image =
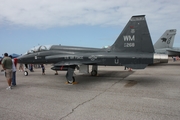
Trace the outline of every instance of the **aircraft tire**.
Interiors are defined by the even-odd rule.
[[[24,75],[27,76],[28,76],[28,71],[24,71]]]
[[[97,71],[96,70],[92,70],[91,72],[91,76],[97,76]]]
[[[73,81],[66,81],[70,84],[73,84],[75,81],[75,77],[74,76],[72,77]]]
[[[75,82],[75,77],[73,75],[73,82]]]

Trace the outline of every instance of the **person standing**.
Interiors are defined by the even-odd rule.
[[[126,68],[128,67],[124,66],[124,70],[126,70]]]
[[[21,62],[19,65],[19,71],[24,71],[23,68],[23,64]]]
[[[42,75],[45,75],[45,68],[44,64],[41,64],[42,71]]]
[[[8,53],[4,53],[4,57],[2,61],[2,66],[5,72],[5,76],[7,80],[8,84],[8,88],[5,89],[10,90],[13,88],[11,88],[12,74],[12,61],[10,57],[8,57]]]
[[[16,86],[16,67],[15,62],[11,55],[9,56],[12,60],[12,73],[13,71],[12,78],[12,86]]]

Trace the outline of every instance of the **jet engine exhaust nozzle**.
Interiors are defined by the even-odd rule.
[[[168,55],[164,54],[154,54],[154,59],[153,63],[168,63]]]

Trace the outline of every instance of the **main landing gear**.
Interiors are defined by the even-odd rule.
[[[65,83],[70,84],[77,84],[77,82],[75,82],[75,77],[72,75],[74,75],[74,71],[77,66],[75,65],[71,65],[73,66],[69,66],[67,70],[66,76],[67,82]],[[98,66],[97,65],[93,65],[92,68],[91,75],[93,76],[97,76],[98,72],[97,71]]]
[[[98,66],[97,65],[93,65],[92,67],[91,76],[97,76],[98,72],[97,73],[98,69]]]
[[[75,77],[73,76],[75,68],[77,67],[75,66],[69,66],[66,74],[67,84],[77,84],[75,81]]]
[[[91,72],[91,76],[97,76],[97,70],[92,70]]]

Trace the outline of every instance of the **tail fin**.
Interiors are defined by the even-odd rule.
[[[164,33],[158,40],[154,45],[155,50],[156,49],[165,48],[172,48],[174,42],[174,38],[176,33],[176,29],[169,29],[171,30],[166,30]]]
[[[154,49],[150,35],[146,21],[145,16],[146,15],[140,15],[138,16],[132,16],[131,18],[119,36],[116,40],[114,44],[111,47],[111,51],[116,51],[133,52],[145,52],[154,53]]]

